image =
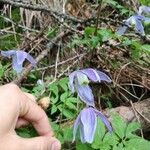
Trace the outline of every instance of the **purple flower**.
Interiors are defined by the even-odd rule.
[[[123,25],[119,27],[116,33],[119,35],[123,35],[126,31],[127,29],[130,25],[133,26],[134,26],[135,31],[140,34],[144,36],[145,35],[144,28],[142,22],[143,21],[145,21],[150,22],[150,18],[145,17],[141,15],[136,15],[132,16],[126,20],[124,21]]]
[[[148,14],[146,15],[150,14],[150,7],[146,6],[142,5],[144,6],[140,6],[139,9],[138,13],[140,16],[143,12],[143,14]]]
[[[17,50],[10,50],[8,51],[1,51],[1,55],[5,57],[11,58],[12,56],[12,66],[14,70],[18,73],[20,73],[22,71],[23,67],[22,68],[23,63],[25,60],[26,59],[33,65],[31,66],[36,66],[36,62],[33,58],[32,56],[27,53],[23,51]]]
[[[100,118],[105,125],[109,131],[110,132],[112,132],[112,128],[109,121],[108,120],[102,113],[91,107],[86,107],[88,108],[84,108],[80,113],[75,121],[73,131],[73,142],[75,139],[76,134],[79,126],[80,130],[79,128],[80,132],[80,138],[82,143],[88,142],[86,143],[92,143],[94,138],[95,133],[97,124],[97,115]]]
[[[111,79],[104,73],[100,71],[92,69],[93,68],[89,68],[85,69],[72,72],[69,76],[69,87],[73,94],[76,91],[81,100],[86,103],[86,104],[90,106],[94,106],[94,97],[92,93],[92,91],[88,84],[89,84],[89,80],[93,81],[94,82],[100,82],[102,81],[111,82]]]

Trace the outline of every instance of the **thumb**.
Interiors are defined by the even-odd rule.
[[[59,150],[61,149],[61,145],[59,141],[55,138],[54,137],[50,137],[40,136],[41,137],[37,137],[28,139],[21,138],[20,140],[20,144],[21,146],[19,150]]]

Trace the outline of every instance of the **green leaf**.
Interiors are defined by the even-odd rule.
[[[4,74],[5,70],[0,61],[0,77],[1,79]]]
[[[73,137],[72,128],[70,127],[65,127],[63,130],[64,140],[67,141],[72,141]]]
[[[68,108],[73,110],[77,110],[77,109],[76,105],[68,101],[64,104],[67,106],[68,106]]]
[[[113,146],[118,144],[119,143],[119,139],[117,135],[115,133],[111,133],[111,134],[108,132],[107,132],[104,137],[103,142],[107,144],[108,145],[109,145]]]
[[[148,44],[144,44],[146,45],[142,45],[141,48],[144,52],[146,52],[150,54],[150,45]]]
[[[29,130],[26,128],[21,128],[17,130],[17,134],[22,137],[25,138],[31,138],[31,136]]]
[[[125,137],[125,133],[127,125],[126,124],[120,116],[116,114],[113,114],[112,117],[112,126],[115,133],[122,139]]]
[[[68,92],[66,91],[65,93],[61,94],[60,99],[63,103],[64,102],[66,101],[68,96]]]
[[[106,131],[105,127],[102,121],[98,118],[97,119],[97,125],[95,134],[93,144],[92,142],[92,146],[94,149],[99,148],[100,148],[100,146],[101,144]]]
[[[49,99],[51,99],[52,104],[56,104],[58,102],[59,98],[58,96],[54,97],[53,96]]]
[[[54,114],[57,110],[58,109],[56,105],[52,105],[51,110],[51,114]]]
[[[52,123],[50,119],[49,122],[51,124],[52,128],[54,131],[54,132],[58,132],[61,128],[60,127],[57,123],[53,122]]]
[[[54,82],[52,85],[51,83],[48,87],[48,90],[54,94],[55,94],[56,98],[58,95],[58,88],[56,84]]]
[[[104,143],[100,145],[100,150],[111,150],[111,146]]]
[[[125,46],[128,46],[132,44],[132,40],[128,39],[130,38],[124,37],[123,40],[122,44]]]
[[[76,114],[72,111],[68,109],[64,108],[64,104],[61,104],[56,107],[59,109],[63,116],[64,116],[69,119],[73,119],[74,118]]]
[[[48,33],[47,34],[47,38],[51,39],[51,38],[55,37],[57,32],[57,28],[51,29],[53,28],[49,29]]]
[[[104,42],[110,39],[111,37],[112,39],[112,35],[113,35],[111,31],[109,29],[103,28],[101,29],[100,29],[97,31],[99,36],[102,40]]]
[[[100,41],[99,37],[95,36],[93,36],[90,40],[91,45],[93,48],[97,48],[96,47],[100,42]]]
[[[68,78],[63,78],[59,80],[58,83],[64,91],[68,91]]]
[[[75,116],[75,115],[72,111],[67,109],[63,109],[62,112],[62,113],[65,117],[69,119],[73,119]]]
[[[140,124],[136,122],[131,122],[133,123],[129,123],[126,130],[126,137],[127,137],[133,133],[131,132],[138,130],[136,129],[140,129]]]
[[[70,97],[66,99],[67,103],[68,101],[72,103],[77,103],[79,100],[77,98],[73,97]]]
[[[84,142],[84,144],[80,142],[77,142],[76,145],[76,150],[93,150],[93,148],[91,148],[89,144],[85,144]]]
[[[85,38],[86,37],[90,37],[94,34],[95,30],[95,28],[93,27],[86,27],[84,31]]]
[[[128,141],[125,142],[125,148],[129,150],[149,150],[150,148],[150,142],[141,138],[141,137],[137,138],[133,138]]]

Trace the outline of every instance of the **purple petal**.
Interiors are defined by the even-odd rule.
[[[69,76],[69,82],[68,86],[72,93],[76,92],[75,91],[74,85],[74,81],[77,71],[72,72]]]
[[[150,7],[146,6],[140,6],[139,9],[138,13],[141,15],[142,13],[149,14],[150,14]]]
[[[18,73],[20,73],[22,70],[23,69],[22,64],[18,64],[17,57],[16,55],[13,56],[12,65],[13,69]]]
[[[32,65],[33,66],[35,67],[36,66],[36,62],[34,58],[29,54],[28,53],[26,58]]]
[[[142,35],[145,35],[144,28],[141,21],[140,20],[136,20],[135,26],[135,30]]]
[[[100,82],[100,79],[97,73],[94,69],[90,68],[86,68],[88,69],[79,70],[86,75],[91,81],[96,82]]]
[[[75,141],[75,139],[78,127],[80,123],[80,120],[81,112],[76,119],[74,123],[73,130],[73,141]]]
[[[86,143],[86,141],[84,133],[84,128],[83,124],[80,124],[80,139],[82,143]]]
[[[9,58],[17,52],[14,50],[10,50],[8,51],[1,51],[1,55],[5,57],[9,57]]]
[[[128,27],[129,26],[124,25],[122,26],[120,26],[117,30],[116,34],[121,36],[122,35],[125,33]]]
[[[81,132],[80,131],[81,135],[85,135],[83,136],[84,138],[83,143],[84,141],[84,140],[89,143],[92,143],[93,141],[96,128],[97,124],[96,114],[94,112],[92,108],[84,108],[81,112],[81,122],[83,126],[84,127],[80,128]]]
[[[76,80],[75,84],[76,90],[78,94],[78,95],[82,101],[86,103],[86,104],[90,106],[94,106],[94,96],[93,96],[91,88],[87,85],[79,85],[79,84]]]
[[[145,16],[139,15],[136,15],[132,16],[133,19],[141,21],[142,20],[144,20]]]
[[[27,57],[27,53],[23,51],[16,51],[17,63],[19,64],[23,64],[23,63]]]
[[[99,75],[100,81],[105,81],[110,83],[111,82],[113,81],[108,77],[110,76],[108,76],[104,73],[98,70],[96,70],[97,74]]]
[[[109,131],[110,132],[112,132],[112,128],[109,121],[108,120],[102,113],[94,109],[93,109],[95,112],[105,125]]]

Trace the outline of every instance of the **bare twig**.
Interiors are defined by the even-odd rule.
[[[49,8],[38,4],[34,5],[30,4],[27,3],[27,4],[21,2],[17,2],[16,0],[11,1],[13,0],[0,0],[0,2],[3,2],[5,4],[9,4],[13,6],[20,7],[27,9],[34,10],[32,11],[37,11],[48,12],[52,17],[56,18],[56,16],[60,16],[58,17],[66,19],[76,22],[82,22],[82,20],[80,20],[74,17],[72,17],[66,14],[57,12],[58,11],[54,11],[50,9]]]
[[[97,32],[99,20],[101,10],[101,6],[102,0],[101,1],[99,4],[97,13],[97,17],[96,22],[94,35],[97,35]]]
[[[66,60],[59,62],[58,62],[57,66],[59,66],[69,62],[69,61],[73,61],[75,59],[81,57],[79,56],[84,56],[88,53],[82,53],[84,54],[77,55]],[[36,71],[40,71],[48,69],[55,67],[55,64],[48,66],[36,69]],[[33,71],[34,71],[34,70],[33,69]]]

